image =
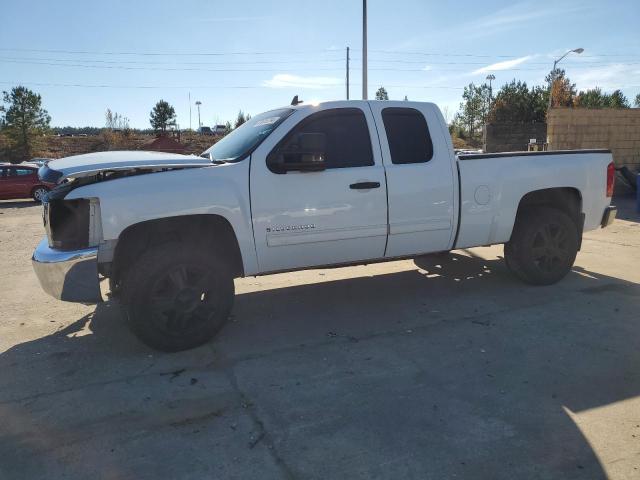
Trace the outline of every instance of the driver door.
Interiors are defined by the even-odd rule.
[[[387,196],[384,170],[378,141],[372,116],[366,102],[350,102],[350,108],[332,108],[332,104],[323,104],[321,108],[299,110],[292,115],[252,154],[250,184],[254,237],[260,272],[267,272],[358,261],[384,257],[387,230]],[[319,171],[282,171],[268,163],[268,159],[279,153],[279,149],[288,150],[299,134],[321,134],[326,138],[323,169]]]

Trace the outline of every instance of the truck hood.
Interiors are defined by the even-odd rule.
[[[64,180],[70,178],[74,179],[96,175],[102,172],[125,172],[144,171],[149,173],[168,169],[205,167],[213,165],[209,159],[192,155],[184,155],[168,153],[140,151],[113,151],[109,152],[99,152],[72,156],[50,161],[39,169],[39,176],[42,181],[59,184]]]

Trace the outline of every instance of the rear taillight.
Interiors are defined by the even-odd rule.
[[[614,163],[612,162],[608,164],[607,169],[607,181],[606,196],[608,197],[613,197],[614,187],[615,170]]]

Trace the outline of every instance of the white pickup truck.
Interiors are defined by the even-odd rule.
[[[432,103],[381,101],[340,101],[311,105],[295,105],[254,116],[198,157],[136,151],[93,153],[52,161],[40,169],[41,179],[58,184],[43,207],[46,235],[33,254],[33,265],[44,290],[58,299],[86,303],[101,302],[100,280],[108,278],[111,295],[122,303],[134,332],[144,342],[157,349],[173,351],[194,347],[211,339],[228,318],[233,302],[235,278],[323,266],[369,263],[475,246],[505,244],[505,261],[517,277],[531,284],[545,285],[560,281],[569,271],[580,247],[582,232],[611,224],[617,211],[609,204],[613,192],[614,168],[609,150],[454,155],[449,132],[439,109]]]

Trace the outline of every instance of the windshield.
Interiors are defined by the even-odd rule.
[[[208,157],[212,160],[217,161],[226,161],[231,162],[242,159],[246,154],[254,149],[285,119],[294,111],[293,109],[283,108],[262,113],[253,117],[239,127],[235,129],[203,153],[202,157]]]

